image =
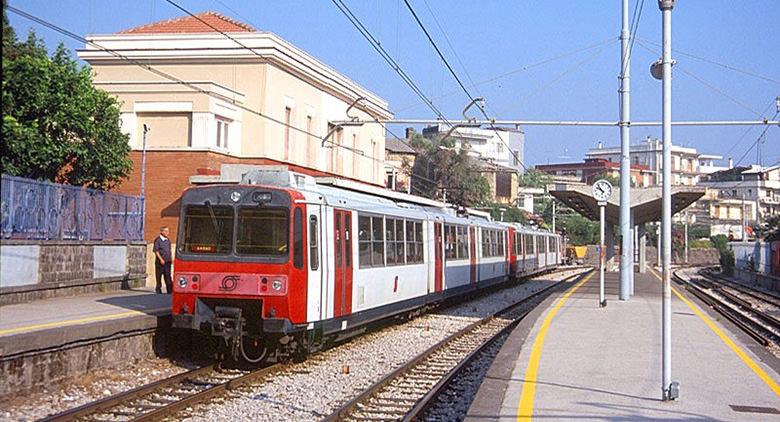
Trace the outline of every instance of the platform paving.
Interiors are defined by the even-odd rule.
[[[24,303],[0,306],[0,356],[6,356],[30,350],[38,350],[78,341],[109,336],[121,332],[153,328],[159,324],[161,319],[170,314],[170,295],[158,294],[144,289],[111,291],[106,293],[48,299]]]
[[[681,385],[681,398],[671,402],[661,402],[661,284],[656,274],[637,274],[635,278],[636,294],[630,301],[617,301],[618,277],[613,273],[607,275],[607,308],[598,308],[598,273],[594,274],[572,293],[548,322],[544,341],[532,360],[533,346],[545,323],[545,319],[565,294],[545,302],[546,307],[530,317],[526,325],[521,324],[509,338],[490,370],[468,414],[470,421],[499,420],[503,421],[536,419],[541,420],[598,420],[617,421],[650,420],[721,421],[780,420],[780,376],[772,367],[777,368],[777,358],[761,351],[754,353],[755,345],[694,303],[679,285],[674,288],[690,301],[690,306],[674,295],[672,302],[672,375]],[[727,344],[729,340],[743,355],[743,359]],[[529,361],[538,363],[535,375]],[[527,389],[522,408],[520,404],[524,389]]]

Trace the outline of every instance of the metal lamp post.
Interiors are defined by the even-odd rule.
[[[673,62],[671,56],[671,13],[676,0],[658,0],[658,4],[662,14],[662,57],[660,61],[653,64],[650,70],[654,77],[662,76],[662,136],[663,140],[662,177],[662,222],[661,226],[662,240],[662,331],[662,397],[663,401],[674,400],[679,397],[679,383],[671,380],[671,233],[672,204],[671,199],[671,145],[672,141],[671,132],[671,72]]]

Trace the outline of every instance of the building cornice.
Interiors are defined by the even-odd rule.
[[[333,92],[349,102],[359,97],[367,99],[356,107],[375,117],[382,119],[389,119],[393,117],[385,100],[338,72],[334,69],[274,34],[269,32],[253,32],[251,33],[235,33],[230,35],[250,49],[238,46],[236,42],[220,34],[120,34],[87,36],[88,41],[106,49],[152,66],[173,63],[234,64],[242,62],[255,63],[269,63],[288,71],[295,76],[309,81],[324,90]],[[85,49],[77,50],[79,57],[91,64],[127,64],[128,62],[91,44],[87,44]]]

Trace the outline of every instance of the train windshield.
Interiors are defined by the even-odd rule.
[[[289,252],[289,232],[290,228],[289,217],[289,210],[282,208],[240,208],[238,212],[238,231],[236,241],[236,253],[246,255],[279,257],[287,256]]]
[[[234,211],[232,207],[207,205],[191,205],[186,207],[184,218],[182,242],[178,247],[182,252],[202,254],[230,254],[232,247],[234,220]]]

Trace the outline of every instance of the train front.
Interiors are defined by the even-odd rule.
[[[306,277],[303,246],[305,237],[303,219],[305,205],[294,203],[301,195],[295,190],[242,185],[197,187],[186,190],[182,196],[176,253],[172,310],[174,327],[195,330],[218,340],[219,352],[237,360],[256,362],[268,357],[268,352],[289,355],[296,352],[306,326]]]

